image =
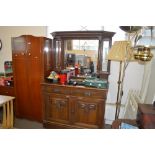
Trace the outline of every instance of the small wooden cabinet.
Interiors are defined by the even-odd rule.
[[[104,121],[105,103],[107,91],[107,89],[99,89],[82,87],[78,87],[65,85],[51,84],[43,83],[42,85],[42,89],[44,108],[44,116],[43,121],[44,127],[51,128],[104,128]]]
[[[138,104],[137,119],[137,123],[139,127],[139,128],[148,129],[155,129],[155,107],[151,104]]]
[[[0,95],[13,96],[14,96],[14,87],[8,86],[0,86]]]

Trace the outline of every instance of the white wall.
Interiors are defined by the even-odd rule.
[[[152,52],[154,56],[151,62],[151,71],[149,83],[147,93],[146,94],[145,103],[150,104],[152,104],[154,99],[155,99],[155,50]]]
[[[36,36],[46,36],[47,32],[47,27],[45,26],[0,26],[0,38],[2,41],[3,46],[1,51],[0,52],[0,72],[4,72],[4,61],[11,61],[12,59],[11,40],[11,37],[15,37],[26,34],[28,35],[28,34]]]

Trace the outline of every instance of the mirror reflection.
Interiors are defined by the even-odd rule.
[[[75,67],[73,68],[78,68],[78,72],[83,75],[95,73],[97,72],[98,54],[99,40],[65,40],[64,44],[65,58],[65,64],[66,68]]]

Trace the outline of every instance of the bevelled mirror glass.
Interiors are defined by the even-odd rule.
[[[99,40],[65,40],[64,45],[65,57],[64,62],[65,60],[65,66],[68,67],[75,67],[75,66],[79,68],[80,70],[80,74],[88,74],[95,73],[97,72],[98,54]]]

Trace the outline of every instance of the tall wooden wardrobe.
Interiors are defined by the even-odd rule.
[[[16,117],[23,118],[24,118],[37,121],[42,122],[42,111],[41,92],[41,88],[40,84],[44,79],[46,75],[47,77],[52,69],[52,40],[48,38],[42,37],[37,37],[29,35],[23,35],[21,36],[12,38],[12,49],[13,71],[14,77],[15,95],[16,99],[15,112]]]

